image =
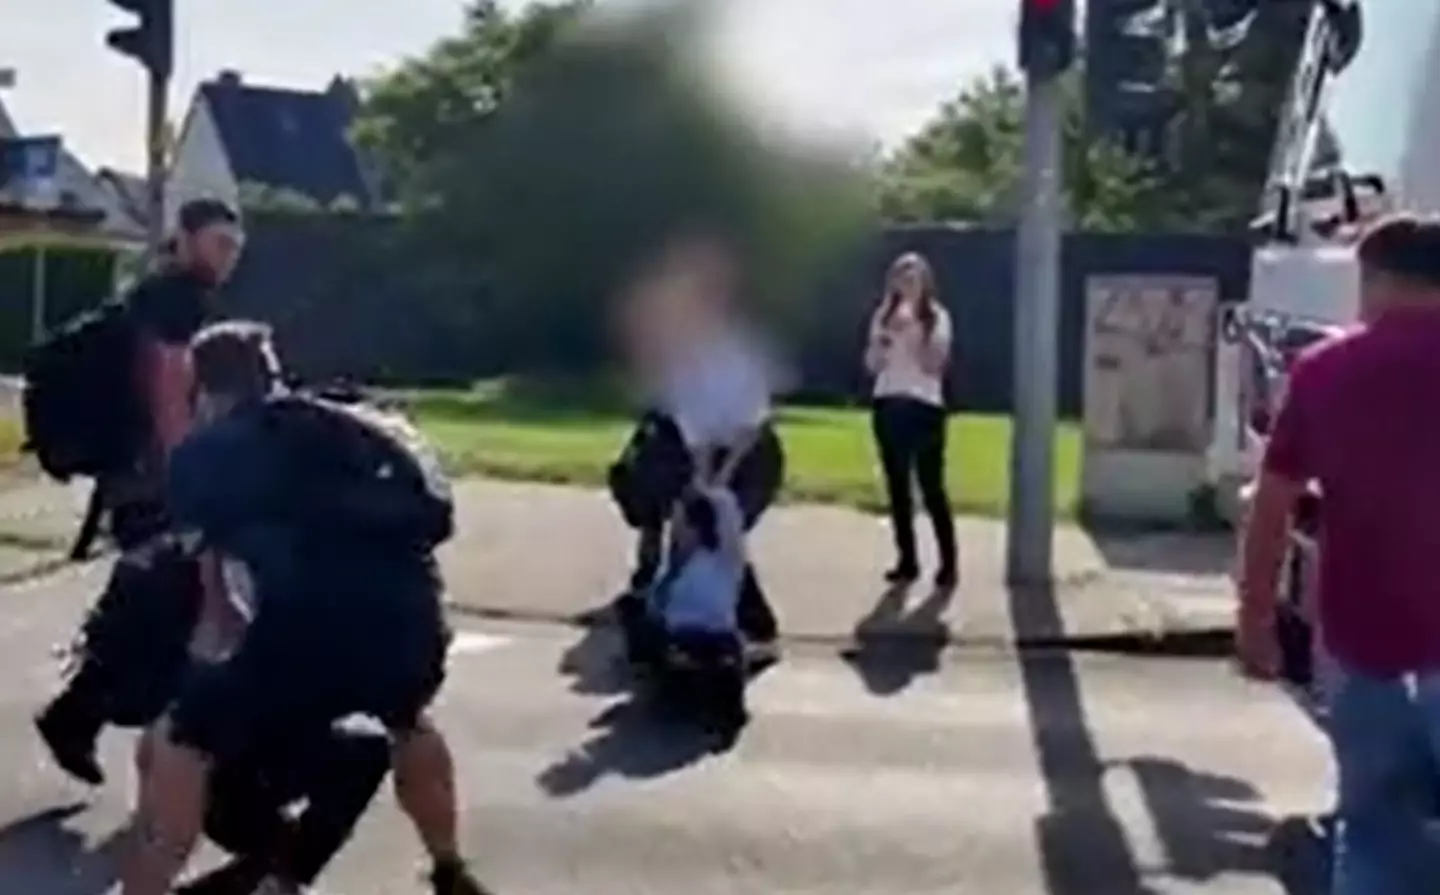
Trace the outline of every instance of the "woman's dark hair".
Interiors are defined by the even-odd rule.
[[[681,508],[686,523],[695,531],[697,539],[703,548],[712,552],[720,549],[720,538],[718,528],[718,516],[712,499],[704,494],[691,493],[682,498]]]
[[[897,282],[902,273],[911,270],[917,272],[921,280],[921,298],[917,315],[927,339],[932,334],[938,317],[937,305],[938,299],[936,281],[932,267],[922,254],[910,250],[900,255],[891,263],[885,278],[885,296],[879,316],[881,326],[888,325],[899,308],[902,298]]]

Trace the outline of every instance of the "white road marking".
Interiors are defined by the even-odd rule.
[[[478,631],[457,631],[454,636],[450,645],[449,653],[451,657],[479,653],[493,650],[513,642],[514,638],[500,635],[490,634]]]

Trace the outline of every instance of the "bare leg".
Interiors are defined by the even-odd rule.
[[[140,792],[135,820],[134,840],[121,874],[121,895],[167,895],[175,879],[184,868],[202,830],[208,770],[205,757],[200,753],[169,741],[167,724],[163,721],[141,757],[148,770],[140,781]]]
[[[411,820],[429,855],[437,861],[455,859],[458,855],[457,831],[458,827],[453,758],[446,741],[428,718],[424,718],[418,727],[397,744],[394,755],[394,790],[400,806]]]

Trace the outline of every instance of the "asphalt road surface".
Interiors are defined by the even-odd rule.
[[[1283,696],[1237,680],[1221,662],[962,653],[917,658],[912,652],[850,660],[820,649],[796,649],[752,686],[753,723],[733,752],[716,755],[624,708],[607,637],[559,627],[464,627],[439,715],[460,756],[468,851],[500,895],[822,895],[1033,895],[1124,895],[1141,892],[1278,893],[1270,836],[1275,818],[1322,807],[1329,775],[1323,745]],[[51,645],[64,640],[82,605],[86,582],[67,579],[0,595],[0,678],[6,681],[0,709],[0,894],[101,895],[113,882],[114,840],[129,800],[128,738],[112,734],[105,748],[116,781],[92,794],[70,784],[45,762],[27,721],[54,679]],[[422,894],[416,840],[386,793],[320,886],[336,895]]]

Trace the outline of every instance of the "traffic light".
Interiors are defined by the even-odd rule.
[[[1065,72],[1074,61],[1076,49],[1076,15],[1075,0],[1022,0],[1019,36],[1020,64],[1024,71],[1040,79],[1053,78]]]
[[[106,42],[112,49],[137,61],[155,76],[164,79],[170,76],[173,63],[173,0],[108,0],[111,4],[137,16],[139,20],[130,27],[113,30],[106,36]]]

